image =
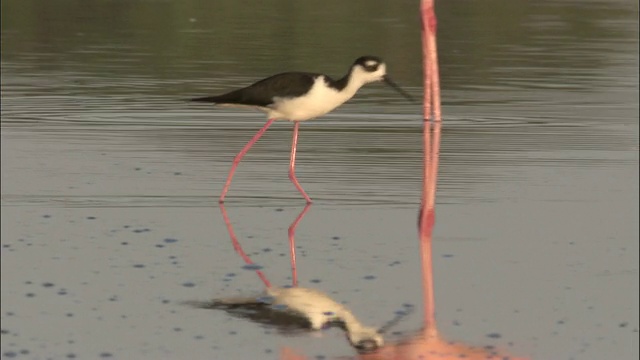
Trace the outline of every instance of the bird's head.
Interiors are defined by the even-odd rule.
[[[362,56],[357,59],[352,66],[352,76],[358,79],[364,84],[383,80],[386,76],[386,65],[382,59],[378,57],[374,56]]]
[[[374,328],[367,327],[363,327],[356,330],[348,331],[347,334],[349,341],[356,350],[360,353],[367,353],[375,351],[384,345],[384,341],[382,335]]]
[[[351,71],[351,75],[352,79],[362,83],[362,85],[373,82],[383,81],[411,102],[415,102],[413,98],[396,84],[390,78],[387,74],[387,70],[385,62],[381,58],[374,56],[362,56],[357,59],[352,66]]]

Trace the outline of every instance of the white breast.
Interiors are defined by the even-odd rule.
[[[351,98],[357,90],[348,87],[340,91],[330,87],[326,83],[323,76],[319,76],[308,93],[298,98],[275,98],[274,105],[269,113],[269,118],[274,118],[292,121],[305,121],[325,114],[333,110]]]

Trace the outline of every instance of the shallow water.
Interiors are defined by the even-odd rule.
[[[221,312],[193,309],[181,303],[261,290],[261,282],[235,253],[216,201],[234,155],[266,121],[261,113],[186,103],[185,98],[224,91],[276,72],[297,68],[340,76],[355,57],[368,53],[384,56],[396,81],[418,98],[421,93],[421,57],[417,2],[347,1],[263,1],[251,7],[232,1],[91,1],[77,7],[66,1],[28,2],[10,0],[2,2],[2,357],[36,358],[93,357],[195,359],[277,358],[284,345],[313,358],[355,355],[340,330],[284,336],[271,329]],[[566,1],[442,1],[437,4],[444,118],[434,243],[436,309],[440,332],[447,338],[473,345],[497,345],[513,355],[542,359],[638,358],[638,158],[637,5],[622,1]],[[366,323],[380,326],[406,304],[421,304],[420,261],[415,229],[422,163],[420,106],[409,104],[383,85],[370,85],[337,111],[301,126],[297,166],[299,181],[315,201],[297,229],[299,284],[320,289],[345,302]],[[244,159],[235,176],[225,207],[243,248],[276,286],[291,284],[287,230],[305,204],[286,177],[292,124],[276,123]],[[422,326],[420,314],[413,314],[398,324],[388,341],[399,341]]]

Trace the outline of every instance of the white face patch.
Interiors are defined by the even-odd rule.
[[[378,64],[378,62],[373,60],[369,60],[365,62],[365,66],[369,67]]]

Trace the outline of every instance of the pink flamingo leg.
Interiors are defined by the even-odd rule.
[[[422,0],[421,4],[422,26],[422,37],[424,69],[424,127],[423,131],[424,151],[423,190],[420,213],[419,232],[422,262],[425,329],[428,335],[437,336],[435,312],[432,254],[432,235],[435,222],[435,200],[436,182],[440,142],[440,129],[441,121],[440,98],[436,42],[436,18],[433,6],[434,0]],[[432,125],[430,119],[436,124],[433,132],[434,140],[431,139]]]
[[[295,163],[297,144],[299,128],[299,123],[297,120],[294,124],[294,127],[293,131],[291,152],[290,159],[289,178],[296,188],[302,195],[306,199],[307,204],[311,204],[313,202],[310,198],[299,183],[295,174]]]
[[[296,261],[295,238],[295,232],[297,227],[302,219],[306,214],[310,208],[311,204],[307,204],[302,211],[290,226],[288,230],[288,234],[290,247],[290,251],[292,274],[292,286],[298,286],[297,268]]]
[[[237,167],[242,159],[249,150],[261,137],[273,123],[276,119],[269,119],[266,123],[254,136],[243,148],[234,158],[233,163],[228,175],[226,182],[219,199],[219,203],[223,203],[227,193],[231,184],[232,179]]]

